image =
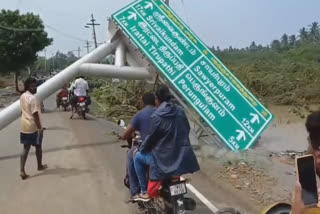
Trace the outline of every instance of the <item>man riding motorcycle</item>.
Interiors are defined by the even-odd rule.
[[[140,111],[133,117],[132,122],[126,130],[126,131],[121,137],[122,140],[129,140],[134,132],[137,131],[139,132],[141,136],[141,140],[145,140],[143,139],[148,135],[150,127],[150,118],[153,113],[155,110],[155,98],[153,94],[149,92],[144,94],[142,98],[143,106],[144,108]],[[128,157],[127,162],[129,183],[131,199],[133,200],[137,199],[138,195],[140,191],[140,188],[133,161],[135,153],[136,153],[136,148],[134,147],[128,151]],[[131,145],[128,146],[131,147]]]
[[[168,87],[162,84],[156,91],[156,106],[158,107],[152,115],[149,134],[142,143],[135,157],[135,167],[141,189],[140,199],[144,200],[148,200],[147,187],[148,183],[147,176],[147,168],[149,165],[149,179],[153,181],[160,181],[167,178],[195,172],[201,169],[200,168],[192,148],[189,137],[190,127],[188,120],[182,108],[169,102],[170,98],[170,93]]]
[[[57,108],[59,108],[61,104],[62,98],[65,97],[69,97],[69,93],[68,86],[69,84],[68,83],[64,85],[62,89],[58,92],[56,96],[56,100]]]
[[[87,81],[84,78],[84,76],[80,76],[80,77],[76,79],[74,83],[73,82],[70,88],[71,88],[71,92],[70,103],[72,107],[73,108],[77,108],[77,103],[80,97],[85,97],[87,105],[90,105],[90,99],[88,95],[89,90],[89,86]]]

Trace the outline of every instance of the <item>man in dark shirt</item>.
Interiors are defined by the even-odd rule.
[[[123,140],[127,140],[131,138],[133,133],[137,130],[139,132],[141,136],[141,140],[145,140],[143,139],[148,135],[150,127],[150,118],[153,113],[155,110],[155,98],[153,94],[151,93],[145,93],[142,98],[144,108],[136,114],[133,118],[132,122],[129,126],[126,131],[121,138]],[[137,152],[137,148],[131,148],[128,153],[128,162],[127,164],[128,168],[128,172],[130,191],[131,196],[133,200],[137,198],[140,190],[139,184],[134,165],[134,161],[133,161],[135,153]]]
[[[141,193],[139,196],[139,200],[146,201],[150,199],[147,193],[148,182],[146,174],[147,172],[147,167],[150,166],[149,171],[149,179],[152,180],[157,181],[172,177],[195,172],[200,169],[195,155],[192,149],[189,137],[190,127],[188,120],[183,109],[179,106],[173,104],[169,102],[171,97],[168,87],[165,84],[158,87],[155,95],[157,108],[152,115],[151,118],[149,134],[144,139],[135,158],[135,167],[141,189]]]

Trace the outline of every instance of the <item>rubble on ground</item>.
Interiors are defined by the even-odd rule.
[[[219,178],[224,180],[224,182],[230,183],[233,187],[239,191],[244,191],[250,196],[250,200],[258,202],[263,205],[269,205],[275,202],[290,200],[290,196],[286,195],[281,195],[269,194],[273,191],[272,187],[274,187],[274,183],[276,183],[276,179],[270,176],[266,170],[257,169],[244,162],[240,161],[235,163],[230,162],[219,170]]]
[[[10,88],[6,88],[4,89],[0,89],[0,109],[4,108],[8,106],[12,103],[19,99],[20,94],[14,91]]]

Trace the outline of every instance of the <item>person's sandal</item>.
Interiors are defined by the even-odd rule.
[[[136,201],[141,201],[146,202],[150,201],[149,195],[147,193],[143,194],[145,193],[140,193],[138,199],[137,197]]]
[[[21,179],[24,180],[25,180],[30,177],[28,174],[24,173],[25,174],[20,174]]]
[[[48,168],[49,167],[45,164],[41,165],[43,166],[38,167],[38,171],[42,171]]]

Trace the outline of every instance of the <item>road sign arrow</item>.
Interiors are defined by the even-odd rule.
[[[240,130],[236,130],[237,134],[238,132],[237,140],[239,141],[243,139],[245,142],[246,140],[246,136],[244,131]]]
[[[260,124],[260,120],[258,115],[253,113],[250,113],[250,116],[252,116],[252,119],[249,121],[253,124],[257,122],[259,124]]]
[[[137,18],[137,14],[133,12],[129,12],[130,15],[127,17],[129,20],[134,19],[136,22]]]
[[[150,9],[153,10],[153,4],[150,2],[146,2],[146,4],[144,8],[146,9]]]

